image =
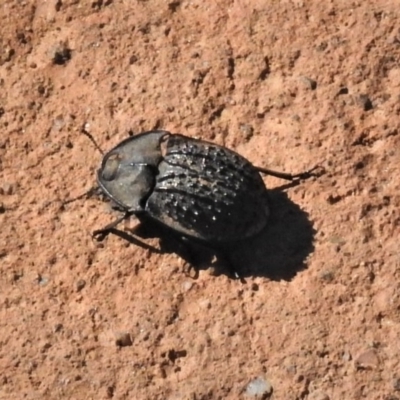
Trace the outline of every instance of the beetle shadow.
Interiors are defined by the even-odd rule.
[[[288,198],[286,193],[281,190],[291,185],[289,184],[276,189],[268,190],[269,199],[270,215],[267,225],[257,236],[227,249],[233,268],[243,277],[266,277],[272,280],[283,280],[290,281],[299,272],[307,268],[306,259],[314,250],[314,237],[316,232],[306,212]]]
[[[242,278],[251,277],[264,277],[274,280],[283,280],[290,281],[299,272],[306,268],[306,260],[308,256],[314,249],[313,243],[315,232],[307,213],[289,199],[286,193],[281,190],[293,185],[287,184],[276,189],[268,190],[269,206],[271,213],[267,226],[257,235],[247,240],[230,245],[218,250],[207,247],[191,240],[183,239],[169,229],[147,223],[140,226],[135,232],[135,236],[113,228],[111,232],[135,245],[138,245],[159,254],[168,253],[175,253],[185,260],[197,272],[212,266],[216,275],[224,274],[230,277],[238,276]],[[153,247],[136,238],[146,239],[160,237],[160,248]]]

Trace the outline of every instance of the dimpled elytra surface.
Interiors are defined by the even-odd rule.
[[[228,149],[209,143],[201,142],[174,134],[168,141],[166,154],[159,166],[159,170],[154,191],[148,200],[146,208],[149,213],[164,223],[182,233],[204,240],[217,243],[241,240],[256,234],[265,226],[268,216],[267,194],[264,183],[256,169],[244,158]]]

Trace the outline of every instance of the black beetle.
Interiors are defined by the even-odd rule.
[[[94,236],[103,236],[111,232],[116,225],[131,215],[136,215],[141,222],[152,221],[165,227],[182,237],[196,240],[212,248],[244,240],[257,234],[266,226],[270,212],[266,187],[259,172],[290,180],[307,178],[315,175],[314,168],[304,173],[293,175],[278,172],[253,166],[249,161],[235,152],[224,147],[208,142],[161,130],[153,130],[127,138],[105,154],[97,174],[97,181],[103,193],[114,202],[124,212],[123,216],[104,228],[93,233]]]

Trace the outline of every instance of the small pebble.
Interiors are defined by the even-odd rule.
[[[15,50],[11,48],[5,48],[4,53],[5,56],[4,61],[8,62],[11,61],[12,58],[15,54]]]
[[[15,183],[9,182],[3,182],[3,183],[0,188],[0,194],[8,195],[12,195],[15,194],[17,185]]]
[[[358,356],[356,357],[355,361],[355,365],[357,369],[370,369],[378,367],[379,363],[379,359],[375,351],[376,350],[371,349],[362,353]]]
[[[115,388],[112,386],[108,386],[106,390],[107,396],[109,398],[113,398],[114,396]]]
[[[264,399],[268,397],[272,394],[273,388],[270,382],[269,381],[264,379],[265,378],[258,377],[250,382],[247,386],[246,389],[246,394],[247,396],[263,398]]]
[[[251,290],[254,291],[258,291],[259,289],[259,285],[257,283],[253,282],[251,285]]]
[[[356,99],[357,103],[365,110],[363,111],[368,111],[374,108],[372,102],[369,97],[365,94],[360,94]]]
[[[59,323],[56,323],[58,324],[54,325],[53,329],[54,333],[57,333],[63,330],[63,324]]]
[[[135,55],[131,55],[129,59],[129,64],[131,64],[131,65],[136,63],[138,61],[138,57]]]
[[[397,378],[397,377],[392,380],[392,385],[393,387],[396,391],[400,391],[400,378]]]
[[[71,58],[71,48],[70,50],[66,43],[59,43],[51,49],[50,54],[53,64],[59,65],[63,65],[67,63]]]
[[[327,282],[332,282],[334,279],[334,273],[331,271],[321,271],[319,274],[319,278]]]
[[[240,130],[244,135],[245,140],[249,140],[253,135],[254,133],[254,129],[251,124],[242,123],[238,125]]]
[[[328,204],[333,205],[337,203],[342,200],[342,196],[335,194],[329,194],[326,200],[328,203]]]
[[[317,88],[317,82],[314,80],[308,77],[303,76],[301,79],[309,89],[314,90]]]
[[[62,115],[58,115],[53,121],[52,128],[53,129],[56,131],[60,131],[65,125],[65,121],[63,116]]]
[[[298,122],[302,121],[301,120],[300,116],[297,114],[293,114],[295,115],[291,115],[293,116],[291,117],[293,121]]]
[[[131,346],[133,344],[132,339],[130,334],[126,332],[119,332],[115,334],[115,342],[116,346],[121,347]]]
[[[325,393],[319,390],[317,390],[312,392],[308,395],[307,400],[330,400],[330,397]]]
[[[86,286],[86,281],[82,279],[81,279],[76,282],[76,291],[79,292]]]
[[[350,353],[345,351],[342,355],[342,360],[347,362],[351,361],[352,357]]]
[[[344,87],[340,88],[337,94],[340,95],[344,95],[349,93],[349,91],[347,87]]]
[[[182,289],[186,292],[190,290],[193,286],[193,283],[190,281],[184,281],[182,284]]]
[[[47,277],[43,277],[43,276],[39,274],[36,279],[37,283],[41,286],[45,286],[48,282],[48,278]]]

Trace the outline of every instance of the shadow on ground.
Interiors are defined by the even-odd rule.
[[[299,206],[292,202],[281,188],[268,191],[271,213],[269,222],[264,230],[254,238],[225,247],[222,251],[217,252],[202,245],[182,240],[168,230],[149,224],[144,224],[135,231],[135,236],[113,228],[111,232],[135,245],[139,245],[156,253],[176,253],[181,257],[197,271],[212,266],[216,274],[225,274],[233,278],[236,273],[242,278],[251,277],[266,277],[273,280],[290,280],[300,271],[306,268],[305,259],[314,250],[313,241],[315,232],[306,212],[301,210]],[[161,237],[159,249],[147,244],[142,240],[156,237]]]
[[[306,260],[308,256],[314,249],[313,243],[315,232],[306,212],[302,211],[299,206],[292,202],[284,191],[278,190],[269,190],[269,194],[271,214],[269,221],[265,229],[257,236],[230,249],[229,254],[235,269],[244,277],[253,276],[260,276],[275,280],[290,280],[300,271],[306,268]]]

